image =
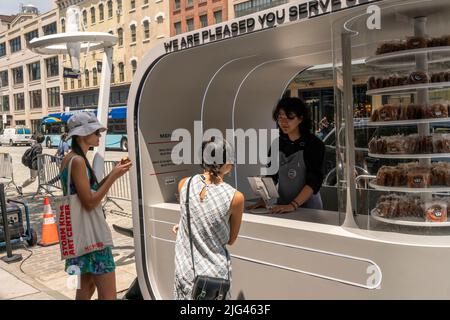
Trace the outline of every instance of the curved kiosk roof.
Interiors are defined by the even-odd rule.
[[[350,101],[352,72],[383,40],[404,38],[413,34],[414,20],[421,15],[427,15],[429,21],[450,21],[448,0],[419,1],[401,0],[395,1],[343,0],[339,1],[298,1],[169,39],[152,50],[140,61],[131,88],[128,103],[128,132],[130,157],[135,164],[131,170],[133,219],[138,277],[141,290],[145,298],[172,299],[174,270],[174,236],[171,231],[173,225],[179,221],[180,213],[176,192],[180,179],[200,171],[197,164],[173,164],[171,157],[172,148],[180,142],[171,140],[172,133],[179,128],[191,133],[191,159],[198,152],[204,131],[215,127],[224,133],[231,129],[276,129],[270,113],[295,76],[314,70],[320,75],[322,71],[333,70],[336,99],[337,124],[344,131],[347,144],[351,145],[345,125],[345,111],[341,101]],[[450,297],[446,285],[437,277],[431,280],[428,270],[446,270],[450,265],[450,238],[446,228],[440,228],[440,234],[429,235],[426,227],[410,232],[388,227],[373,228],[367,214],[354,214],[354,208],[344,203],[352,203],[352,188],[343,186],[339,191],[336,187],[321,190],[323,199],[327,191],[338,195],[339,211],[302,209],[282,216],[245,213],[238,240],[230,249],[232,257],[232,298],[261,299],[348,298],[372,298],[376,299]],[[254,198],[246,177],[260,174],[260,164],[243,164],[237,165],[228,182],[243,192],[247,198]],[[342,160],[343,168],[349,168],[352,148],[348,148],[337,158]],[[440,23],[429,23],[429,33],[443,34]],[[365,69],[367,77],[375,69]],[[381,16],[382,27],[376,26]],[[351,43],[347,49],[346,36]]]

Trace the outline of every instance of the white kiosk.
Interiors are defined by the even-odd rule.
[[[446,99],[450,85],[447,74],[450,57],[450,1],[380,0],[305,1],[301,0],[169,39],[149,52],[140,63],[132,84],[128,104],[128,132],[130,156],[135,164],[131,172],[134,234],[139,285],[145,298],[171,299],[173,290],[175,237],[170,230],[179,220],[180,210],[176,198],[178,180],[200,171],[198,165],[173,165],[170,152],[178,142],[170,140],[173,130],[184,128],[195,137],[210,128],[224,130],[276,128],[270,114],[293,77],[311,72],[334,79],[336,132],[345,132],[336,140],[337,186],[321,189],[324,198],[333,192],[338,198],[336,211],[302,209],[283,215],[262,215],[245,213],[238,240],[230,249],[232,257],[232,298],[259,299],[450,299],[450,293],[445,271],[450,268],[450,231],[446,222],[427,222],[423,216],[410,218],[408,208],[397,217],[382,215],[376,204],[382,194],[419,192],[428,195],[414,198],[419,202],[449,191],[448,186],[415,189],[413,185],[398,187],[385,187],[370,179],[365,189],[355,188],[355,159],[353,121],[352,76],[374,77],[381,79],[380,87],[366,93],[373,96],[374,105],[389,104],[392,99],[401,99],[405,104],[414,103],[424,110],[428,102]],[[260,165],[238,165],[229,181],[249,198],[253,197],[246,177],[259,175]],[[390,125],[396,130],[403,126],[416,126],[419,136],[429,135],[432,119],[416,119],[412,116],[393,122],[372,122],[372,126]],[[445,72],[441,81],[414,83],[414,79],[402,81],[418,70],[430,74]],[[437,155],[429,154],[414,155],[403,153],[390,158],[394,161],[422,158],[421,165],[428,166]],[[385,42],[392,42],[393,46],[379,50]],[[202,130],[196,130],[195,121],[200,121]],[[193,143],[192,152],[198,151],[198,146]]]

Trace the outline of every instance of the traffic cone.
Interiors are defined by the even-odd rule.
[[[59,239],[58,235],[56,222],[48,197],[44,197],[44,211],[43,215],[42,234],[41,240],[38,244],[42,246],[48,246],[53,245],[59,243]]]

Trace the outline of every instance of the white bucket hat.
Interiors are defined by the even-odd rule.
[[[68,139],[73,136],[87,136],[99,130],[102,132],[106,131],[106,127],[105,127],[99,122],[97,118],[94,114],[90,112],[83,111],[76,113],[70,117],[67,123],[68,131],[69,129],[68,135],[66,139]]]

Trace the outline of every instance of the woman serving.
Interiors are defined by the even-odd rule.
[[[323,167],[325,148],[324,143],[311,132],[312,126],[308,110],[303,101],[298,98],[283,98],[278,103],[273,113],[273,118],[277,125],[280,131],[279,144],[279,172],[272,177],[278,185],[279,199],[278,197],[277,205],[272,208],[272,213],[288,213],[294,211],[300,207],[306,208],[321,209],[323,208],[319,190],[324,178]],[[256,204],[247,208],[252,209],[266,206],[261,201]]]

